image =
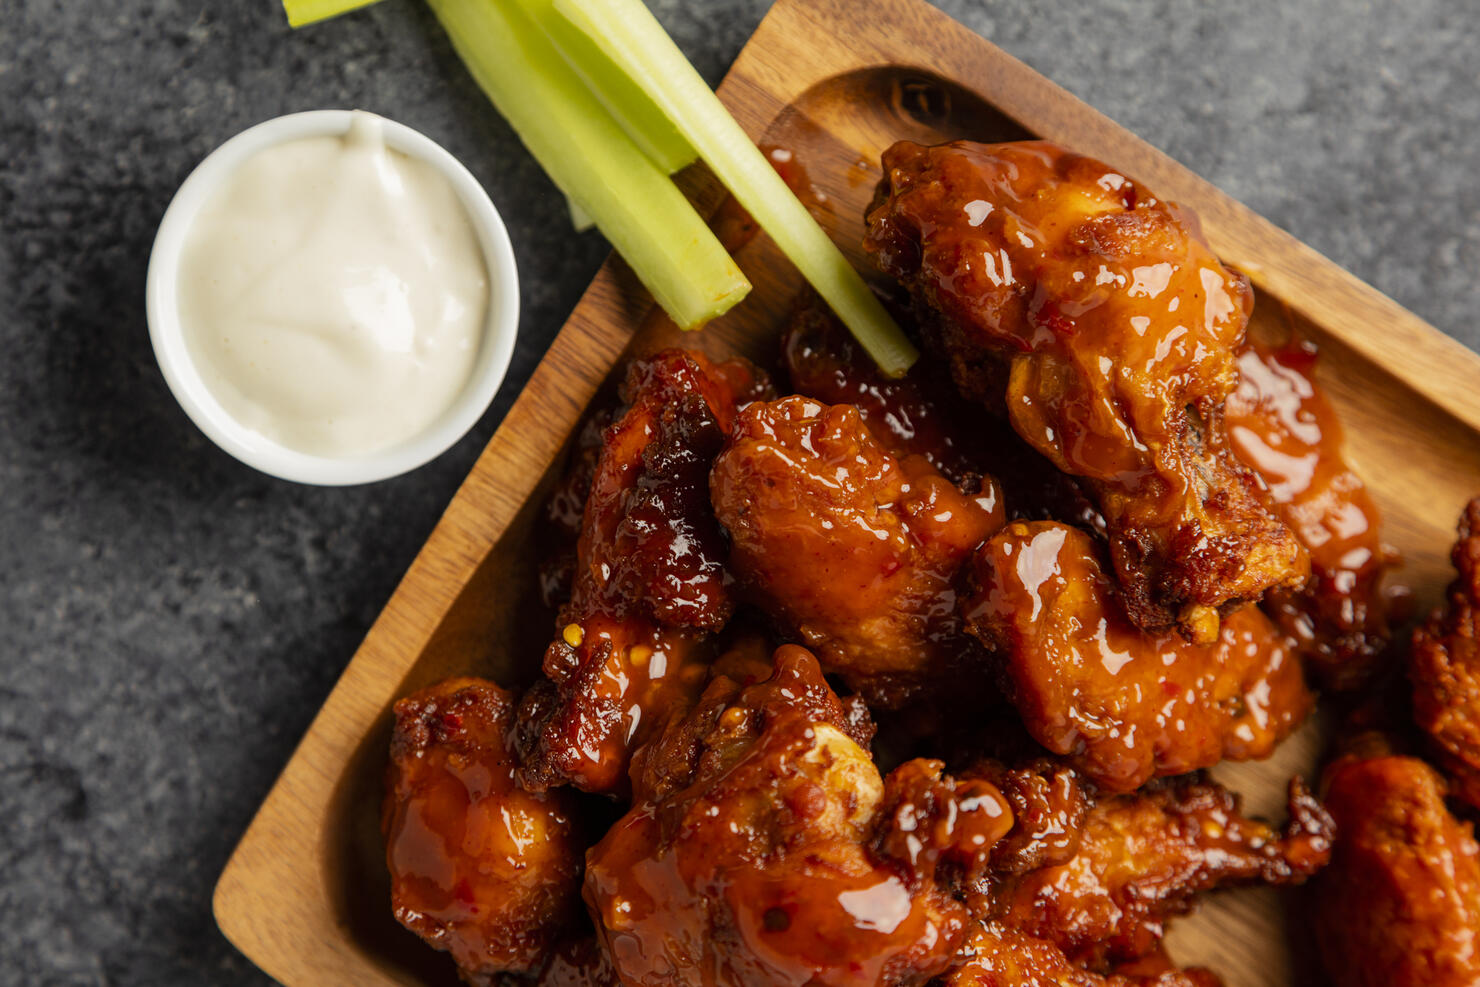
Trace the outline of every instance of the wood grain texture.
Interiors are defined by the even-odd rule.
[[[1249,273],[1259,293],[1253,332],[1301,331],[1322,346],[1322,378],[1347,424],[1349,452],[1385,511],[1387,539],[1405,555],[1404,579],[1427,607],[1447,579],[1447,548],[1461,503],[1480,488],[1480,359],[992,45],[917,0],[779,0],[722,83],[720,95],[755,140],[791,149],[819,191],[818,219],[861,267],[862,208],[878,178],[878,152],[895,140],[1050,138],[1112,163],[1158,192],[1195,209],[1221,258]],[[377,825],[391,702],[404,693],[452,672],[480,672],[513,683],[529,678],[552,622],[534,598],[532,521],[578,417],[624,355],[678,342],[718,354],[737,351],[770,362],[779,321],[800,282],[763,236],[739,251],[738,259],[757,288],[750,299],[700,334],[681,334],[651,305],[619,260],[609,261],[593,282],[365,639],[244,836],[217,885],[214,910],[224,934],[267,972],[289,986],[454,984],[450,963],[393,924]],[[1233,986],[1316,983],[1291,899],[1271,892],[1234,892],[1217,897],[1174,929],[1171,946],[1179,961],[1209,963]],[[1255,809],[1279,814],[1285,778],[1313,768],[1324,732],[1315,722],[1264,763],[1219,768]],[[723,193],[700,167],[682,178],[701,208],[716,207]]]

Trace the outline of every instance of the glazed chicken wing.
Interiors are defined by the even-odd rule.
[[[894,706],[936,676],[969,641],[960,632],[953,578],[974,547],[1003,522],[998,495],[965,496],[920,455],[897,460],[865,425],[853,406],[830,406],[799,396],[752,404],[739,414],[731,441],[717,459],[710,479],[714,509],[731,538],[729,567],[745,591],[817,653],[823,664],[874,703]]]
[[[815,657],[797,646],[778,649],[772,678],[745,688],[724,677],[715,678],[689,716],[644,750],[639,767],[647,793],[589,854],[584,894],[621,981],[634,987],[776,985],[917,985],[946,970],[969,925],[965,908],[940,888],[936,871],[947,866],[979,873],[994,842],[1012,821],[1002,797],[986,782],[955,783],[941,774],[939,764],[912,762],[886,782],[861,745],[860,723],[827,687]]]
[[[782,340],[782,359],[793,390],[827,405],[852,405],[872,434],[897,459],[920,455],[956,483],[968,483],[984,473],[984,450],[979,433],[967,426],[947,392],[937,387],[926,361],[917,362],[903,378],[885,377],[827,305],[810,290],[799,297]]]
[[[515,760],[505,741],[514,715],[513,698],[490,681],[454,677],[397,702],[389,774],[382,821],[396,919],[435,947],[450,952],[468,983],[492,987],[501,971],[537,971],[549,950],[578,914],[583,849],[570,792],[527,793],[515,781]]]
[[[963,898],[981,926],[960,953],[961,963],[946,980],[947,987],[1024,987],[1133,987],[1218,983],[1211,973],[1173,969],[1160,950],[1166,920],[1189,910],[1195,894],[1234,882],[1298,883],[1327,862],[1332,835],[1332,821],[1297,781],[1290,786],[1290,821],[1282,832],[1240,814],[1237,796],[1196,775],[1155,783],[1136,793],[1101,797],[1066,766],[1045,760],[1017,768],[983,761],[962,778],[988,781],[1001,792],[1012,812],[1014,826],[995,844],[984,876],[968,883]]]
[[[1314,378],[1316,351],[1312,345],[1293,341],[1281,346],[1249,345],[1238,357],[1239,385],[1225,404],[1227,428],[1233,452],[1263,480],[1267,498],[1276,514],[1293,529],[1311,559],[1311,576],[1304,588],[1278,587],[1268,592],[1262,605],[1328,686],[1350,689],[1367,679],[1391,634],[1381,580],[1389,558],[1381,540],[1379,511],[1365,485],[1344,460],[1342,428],[1333,408]]]
[[[1224,759],[1245,760],[1266,757],[1304,718],[1314,704],[1298,663],[1267,617],[1255,608],[1241,609],[1224,620],[1213,645],[1192,645],[1173,631],[1147,632],[1134,627],[1122,610],[1114,582],[1101,563],[1093,539],[1081,530],[1053,522],[1013,522],[980,547],[970,565],[974,589],[963,602],[968,629],[997,651],[1011,698],[1030,734],[1053,753],[1064,756],[1096,783],[1111,791],[1130,791],[1154,776],[1175,775],[1210,766]]]
[[[1449,588],[1447,609],[1436,613],[1414,633],[1409,669],[1416,721],[1435,746],[1440,764],[1452,783],[1454,795],[1480,809],[1480,497],[1469,502],[1459,523],[1459,537],[1451,556],[1459,576]]]
[[[1274,587],[1302,585],[1310,564],[1290,529],[1263,507],[1253,477],[1228,451],[1223,404],[1238,382],[1234,360],[1253,302],[1248,281],[1223,267],[1202,238],[1194,218],[1106,165],[1046,142],[988,145],[961,142],[929,148],[901,141],[883,154],[885,177],[867,216],[866,249],[910,291],[926,342],[947,356],[958,385],[968,397],[1004,412],[1021,437],[1065,472],[1087,480],[1108,526],[1112,559],[1129,616],[1140,627],[1156,629],[1178,624],[1193,641],[1215,641],[1221,613]]]
[[[898,459],[921,455],[964,490],[974,487],[988,472],[1002,488],[1008,518],[1056,519],[1104,532],[1104,522],[1075,479],[1064,474],[1027,445],[1006,425],[974,413],[929,361],[918,361],[903,378],[887,378],[826,305],[810,292],[799,300],[782,341],[783,362],[792,385],[798,392],[826,404],[852,404],[872,434]]]
[[[1282,832],[1240,813],[1238,797],[1221,786],[1193,775],[1154,783],[1138,792],[1099,799],[1086,813],[1072,854],[1024,870],[993,855],[999,871],[987,880],[983,907],[990,920],[1054,945],[1073,961],[1098,970],[1151,955],[1159,949],[1166,920],[1189,910],[1194,894],[1237,883],[1289,884],[1302,882],[1328,862],[1333,834],[1332,820],[1298,780],[1290,783],[1289,821]]]
[[[1349,757],[1337,760],[1326,772],[1326,804],[1339,827],[1332,862],[1316,881],[1317,932],[1325,963],[1335,987],[1471,987],[1480,982],[1480,851],[1469,824],[1457,821],[1444,805],[1445,785],[1437,773],[1420,759],[1387,754],[1369,758]]]
[[[734,608],[724,567],[725,544],[708,500],[708,472],[734,420],[737,403],[755,390],[754,369],[738,363],[714,365],[697,355],[671,349],[632,364],[621,392],[627,410],[604,431],[583,513],[571,599],[560,612],[558,635],[544,656],[544,680],[527,693],[519,715],[520,782],[534,791],[565,782],[590,792],[616,792],[624,789],[629,755],[653,730],[661,713],[686,705],[703,688],[710,635],[725,624]]]

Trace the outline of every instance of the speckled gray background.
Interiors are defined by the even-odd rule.
[[[571,234],[563,205],[466,77],[421,4],[399,0],[292,35],[272,0],[6,0],[0,7],[0,865],[0,984],[186,985],[267,983],[214,929],[209,893],[227,854],[339,672],[605,252],[598,236]],[[172,400],[150,356],[141,293],[151,235],[176,185],[208,150],[245,126],[290,110],[357,105],[410,123],[447,145],[487,186],[509,222],[525,284],[522,335],[513,368],[493,411],[453,451],[413,475],[363,489],[311,489],[269,479],[238,464],[201,438]],[[1480,346],[1480,91],[1480,5],[1459,0],[1260,0],[1256,2],[943,0],[942,7],[1451,334]],[[660,0],[658,13],[710,79],[717,79],[767,7],[766,0]]]

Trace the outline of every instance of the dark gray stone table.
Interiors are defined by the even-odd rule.
[[[0,984],[225,985],[267,982],[217,933],[208,907],[216,873],[327,691],[606,251],[598,236],[571,233],[563,203],[467,78],[422,4],[399,0],[292,35],[272,0],[6,0],[0,20]],[[312,489],[270,479],[238,464],[201,437],[172,400],[150,356],[141,291],[153,231],[179,180],[215,145],[246,126],[289,110],[358,106],[410,123],[448,146],[486,185],[508,219],[524,280],[523,334],[498,403],[458,447],[413,475],[361,489]],[[953,14],[1456,337],[1480,346],[1480,90],[1480,4],[1443,0],[1259,0],[1255,2],[942,0]],[[766,0],[660,0],[658,13],[708,77],[716,81],[766,8]]]

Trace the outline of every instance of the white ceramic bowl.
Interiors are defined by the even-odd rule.
[[[224,180],[251,156],[270,146],[307,137],[340,136],[349,130],[352,113],[346,110],[320,110],[287,115],[258,124],[230,139],[203,160],[180,187],[163,217],[152,248],[146,283],[147,318],[155,355],[171,391],[194,423],[223,450],[256,469],[287,480],[320,485],[347,485],[382,480],[411,470],[440,455],[471,429],[490,405],[507,371],[518,326],[519,294],[515,260],[504,224],[481,185],[450,153],[425,136],[395,121],[384,121],[386,146],[433,165],[446,177],[463,203],[480,243],[488,273],[489,307],[481,345],[470,377],[444,413],[424,431],[399,445],[361,457],[325,457],[292,450],[242,425],[225,411],[198,371],[183,335],[178,302],[178,280],[182,247],[197,214]]]

